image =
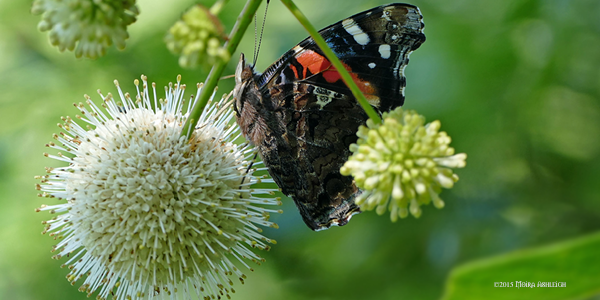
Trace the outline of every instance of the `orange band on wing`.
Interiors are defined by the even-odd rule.
[[[332,64],[323,56],[311,50],[305,50],[296,59],[304,68],[302,78],[298,77],[297,71],[294,66],[293,70],[298,79],[306,79],[308,69],[312,74],[322,73],[323,78],[330,83],[334,83],[341,79],[341,76]],[[349,71],[353,80],[369,101],[372,105],[377,105],[379,97],[375,96],[376,92],[374,88],[370,83],[359,78],[357,74],[352,72],[351,68],[347,65],[343,64],[345,68]]]
[[[292,64],[289,65],[294,74],[295,77],[298,78],[299,78],[298,71],[296,67]]]
[[[301,55],[296,58],[298,62],[304,67],[303,75],[302,79],[306,78],[306,71],[309,70],[313,74],[320,73],[330,68],[331,64],[326,58],[319,54],[311,50],[304,50]]]

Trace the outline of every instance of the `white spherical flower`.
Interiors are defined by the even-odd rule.
[[[361,126],[357,132],[358,142],[349,146],[353,154],[341,169],[341,174],[353,176],[357,186],[364,191],[355,201],[364,210],[375,210],[379,214],[383,214],[388,208],[391,213],[391,220],[395,222],[399,217],[404,218],[410,212],[415,218],[421,215],[421,205],[432,202],[438,208],[442,208],[445,202],[437,196],[443,188],[451,189],[459,177],[453,173],[452,168],[463,168],[466,164],[466,153],[455,154],[455,149],[449,146],[451,139],[445,132],[440,132],[440,121],[425,124],[425,118],[413,111],[405,111],[401,107],[383,114],[383,124],[376,124],[369,119],[366,126]]]
[[[105,54],[107,48],[114,44],[120,49],[125,48],[125,42],[128,38],[127,27],[135,21],[139,11],[134,0],[115,1],[105,0],[35,0],[32,7],[32,13],[42,15],[42,19],[37,26],[40,31],[49,31],[49,37],[51,44],[58,47],[60,51],[68,50],[74,51],[77,57],[84,56],[90,58],[96,58]]]
[[[98,298],[135,299],[142,297],[170,298],[182,295],[186,298],[204,297],[219,298],[233,292],[231,276],[236,276],[243,282],[244,274],[235,266],[234,260],[251,270],[247,260],[259,263],[263,260],[248,248],[269,249],[268,244],[276,242],[261,235],[259,226],[278,227],[269,220],[269,212],[280,212],[263,206],[280,204],[280,199],[273,197],[274,189],[253,189],[252,185],[264,180],[253,175],[252,162],[254,154],[249,147],[232,143],[239,135],[238,127],[229,125],[234,115],[225,97],[215,104],[207,106],[189,140],[180,134],[188,113],[183,112],[192,107],[197,98],[184,106],[184,86],[178,81],[166,88],[164,99],[158,99],[154,82],[150,91],[146,79],[142,75],[142,89],[136,79],[137,96],[133,99],[121,90],[117,82],[118,102],[109,94],[103,97],[102,110],[86,95],[88,108],[82,104],[76,105],[83,115],[76,117],[89,124],[86,129],[68,117],[58,126],[64,130],[48,146],[65,152],[46,156],[69,163],[68,167],[48,168],[37,189],[42,191],[40,196],[62,200],[62,204],[41,207],[38,211],[49,211],[58,215],[47,222],[45,232],[63,239],[55,246],[56,258],[68,257],[66,264],[71,270],[67,278],[72,282],[84,280],[80,290],[91,294],[98,290]]]

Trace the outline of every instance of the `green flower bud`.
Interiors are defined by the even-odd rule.
[[[195,5],[183,14],[182,19],[176,22],[170,29],[165,39],[168,48],[172,53],[180,55],[179,60],[180,67],[191,68],[201,65],[205,67],[209,67],[215,63],[218,59],[228,59],[230,55],[223,46],[224,40],[223,28],[218,18],[212,14],[209,10],[200,5]]]
[[[421,205],[432,203],[438,209],[444,208],[444,202],[438,195],[443,188],[452,188],[459,177],[453,173],[452,168],[463,168],[466,164],[466,153],[455,154],[454,148],[449,146],[451,139],[445,132],[440,132],[441,123],[437,120],[427,124],[424,117],[413,111],[405,111],[401,107],[383,114],[383,124],[374,124],[371,120],[367,120],[367,126],[361,126],[357,132],[358,142],[350,146],[350,150],[353,154],[340,170],[342,175],[352,175],[357,186],[363,190],[362,194],[356,198],[356,203],[364,210],[374,210],[381,215],[389,208],[392,221],[407,217],[409,213],[418,218],[422,214]]]

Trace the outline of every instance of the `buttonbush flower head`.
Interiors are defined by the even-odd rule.
[[[357,133],[359,138],[356,144],[351,144],[350,149],[353,153],[341,169],[342,175],[352,175],[358,187],[364,190],[355,202],[364,210],[374,210],[381,215],[389,208],[392,221],[397,221],[398,217],[405,218],[409,212],[415,217],[421,216],[421,205],[432,202],[436,208],[443,208],[444,202],[438,195],[442,188],[452,188],[458,177],[451,169],[465,167],[466,153],[455,154],[454,148],[449,147],[451,139],[445,132],[440,132],[440,121],[425,124],[425,118],[413,111],[398,108],[388,113],[383,113],[383,124],[375,124],[371,120],[367,120],[367,126],[361,126]]]
[[[210,66],[214,64],[217,59],[229,59],[229,54],[226,49],[222,46],[224,39],[223,28],[218,18],[202,5],[195,5],[182,15],[182,19],[176,22],[169,30],[165,40],[168,48],[172,53],[180,55],[179,60],[180,66],[188,68],[197,67],[200,63],[204,66]]]
[[[90,58],[96,58],[104,55],[107,48],[114,44],[119,49],[124,49],[126,40],[129,36],[127,32],[127,26],[135,22],[139,11],[134,0],[115,1],[111,0],[35,0],[32,7],[32,13],[42,15],[42,19],[38,24],[38,30],[49,32],[49,39],[51,44],[58,47],[60,51],[68,50],[74,51],[77,57],[84,56]]]
[[[55,258],[68,257],[66,263],[71,271],[66,278],[73,283],[83,281],[80,290],[91,294],[98,291],[97,299],[106,299],[110,295],[115,299],[198,297],[219,298],[233,292],[231,276],[237,277],[243,282],[245,275],[235,266],[234,261],[251,270],[247,260],[260,264],[262,259],[248,248],[268,249],[275,241],[262,236],[260,227],[278,227],[269,220],[269,212],[280,212],[267,206],[280,204],[280,199],[272,197],[275,189],[252,189],[252,185],[262,180],[253,175],[250,162],[254,154],[247,146],[232,143],[240,134],[236,126],[230,128],[233,114],[225,97],[204,111],[190,140],[180,135],[187,116],[183,111],[185,86],[178,81],[166,88],[164,98],[157,100],[155,84],[149,90],[146,77],[142,75],[142,87],[135,81],[137,95],[133,98],[121,90],[117,82],[118,96],[116,100],[110,93],[105,96],[98,91],[104,102],[101,109],[87,95],[87,106],[76,104],[82,115],[76,117],[89,125],[85,128],[67,116],[59,126],[64,132],[53,137],[59,142],[46,145],[63,152],[46,156],[70,164],[65,167],[47,168],[47,175],[38,177],[43,182],[36,186],[41,196],[61,200],[61,204],[40,207],[37,211],[49,211],[57,216],[46,222],[45,232],[61,240],[54,248]],[[197,100],[193,99],[187,109]]]

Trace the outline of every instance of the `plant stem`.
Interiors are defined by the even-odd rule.
[[[292,13],[305,28],[316,43],[323,52],[327,58],[332,64],[340,75],[343,81],[363,108],[369,117],[374,123],[379,124],[381,123],[381,119],[378,114],[368,102],[363,94],[352,78],[347,70],[339,59],[330,48],[322,37],[305,16],[293,2],[292,0],[280,0]]]
[[[249,0],[241,12],[229,36],[229,39],[224,46],[228,54],[227,56],[218,60],[211,70],[207,77],[203,87],[200,92],[199,99],[192,109],[184,125],[183,124],[182,136],[191,137],[190,128],[193,131],[195,124],[199,119],[219,80],[222,73],[229,61],[232,53],[234,53],[245,32],[252,20],[256,11],[263,0]]]

